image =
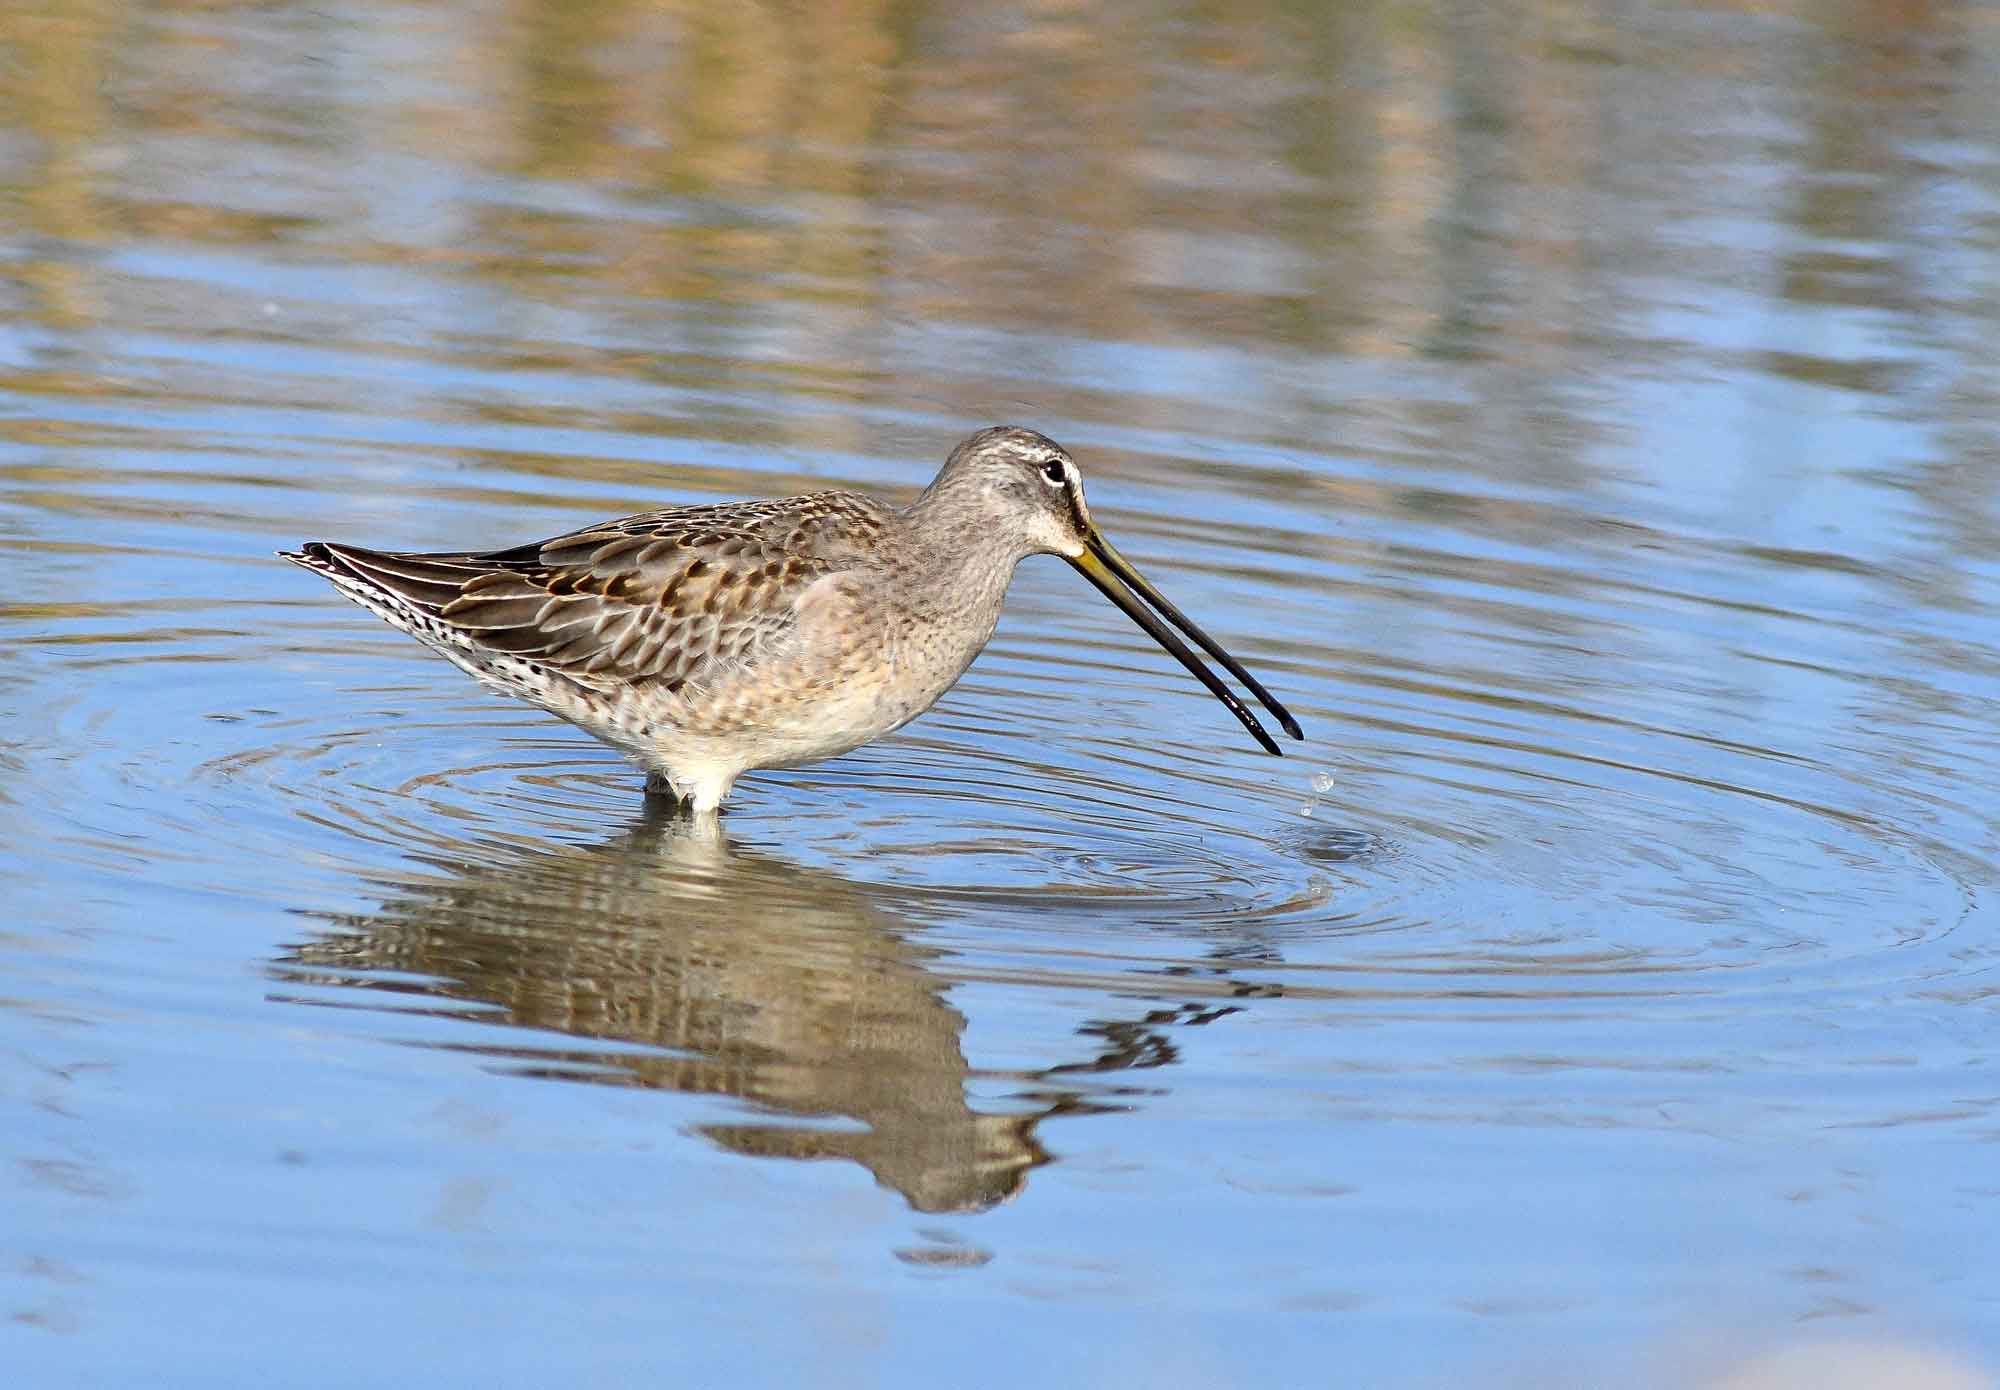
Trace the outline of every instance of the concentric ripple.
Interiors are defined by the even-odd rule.
[[[1255,939],[1293,966],[1424,975],[1616,977],[1632,989],[1811,989],[1951,971],[1935,954],[1981,889],[1964,877],[1970,813],[1933,801],[1927,828],[1852,809],[1869,789],[1814,761],[1709,747],[1701,773],[1643,765],[1643,755],[1673,750],[1654,733],[1584,741],[1588,710],[1564,720],[1494,709],[1493,691],[1427,692],[1426,708],[1389,711],[1369,672],[1287,671],[1313,681],[1303,712],[1317,740],[1283,763],[1215,745],[1195,751],[1104,718],[1086,737],[1046,724],[1063,699],[1170,714],[1175,735],[1217,733],[1210,709],[1140,663],[1083,694],[1036,696],[1035,668],[1004,647],[946,705],[901,738],[820,767],[745,779],[727,822],[733,836],[866,883],[919,919],[1007,922],[1050,941],[1172,938],[1171,956],[1219,933]],[[59,826],[79,858],[212,853],[215,883],[227,882],[241,853],[338,872],[413,855],[448,858],[544,837],[583,842],[635,810],[639,776],[614,752],[538,713],[485,696],[446,667],[332,617],[313,617],[311,646],[284,654],[274,680],[246,701],[263,638],[127,627],[40,652],[48,743],[105,752],[69,762]],[[144,851],[117,830],[137,803],[149,807]]]
[[[900,736],[817,767],[746,777],[725,818],[729,843],[759,857],[761,885],[782,865],[843,884],[948,952],[947,977],[1204,996],[1217,990],[1374,1000],[1390,1011],[1427,1001],[1680,1018],[1736,1017],[1949,990],[1988,963],[1954,933],[1984,902],[1995,846],[1955,771],[1917,765],[1874,731],[1906,729],[1878,712],[1835,739],[1763,715],[1904,699],[1925,686],[1907,669],[1887,684],[1857,656],[1870,634],[1848,623],[1805,628],[1815,658],[1806,668],[1753,665],[1714,680],[1679,664],[1678,633],[1729,609],[1743,576],[1722,570],[1695,586],[1639,585],[1626,555],[1567,552],[1560,567],[1499,557],[1478,568],[1410,537],[1393,566],[1363,572],[1337,554],[1259,555],[1249,524],[1212,519],[1173,555],[1150,551],[1179,528],[1165,512],[1136,509],[1115,520],[1191,611],[1229,616],[1228,638],[1295,708],[1310,736],[1281,760],[1263,756],[1169,661],[1053,567],[1025,569],[1002,639],[940,707]],[[613,751],[543,714],[499,699],[278,564],[227,554],[177,559],[135,547],[102,564],[130,576],[173,562],[198,575],[171,597],[45,610],[23,640],[15,697],[38,708],[11,782],[51,788],[47,851],[83,871],[167,873],[188,890],[261,895],[272,909],[459,865],[497,873],[553,844],[615,849],[642,804],[639,774]],[[1298,629],[1300,614],[1385,635],[1316,642]],[[1982,707],[1963,691],[1922,717],[1972,723]],[[1294,515],[1265,531],[1309,546],[1312,527]],[[1567,591],[1622,594],[1615,612]],[[1310,596],[1306,584],[1342,590],[1338,604]]]

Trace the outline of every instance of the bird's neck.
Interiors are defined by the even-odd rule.
[[[987,509],[940,478],[905,511],[902,518],[919,542],[912,550],[923,570],[912,576],[916,587],[935,591],[941,607],[991,607],[996,613],[1018,562],[1033,552],[1005,527],[995,524]]]

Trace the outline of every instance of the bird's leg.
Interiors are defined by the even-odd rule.
[[[657,811],[706,834],[719,834],[719,798],[713,785],[698,784],[686,791],[677,786],[665,772],[654,770],[648,772],[645,788],[648,815]]]

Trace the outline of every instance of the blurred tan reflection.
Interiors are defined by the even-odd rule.
[[[1854,1337],[1800,1343],[1755,1354],[1700,1382],[1708,1390],[1872,1390],[1876,1387],[1896,1387],[1900,1390],[1993,1390],[1996,1381],[1981,1368],[1949,1352],[1915,1342]]]
[[[334,928],[279,961],[278,974],[296,982],[333,983],[498,1006],[471,1018],[671,1051],[672,1055],[551,1048],[544,1041],[498,1042],[488,1051],[522,1061],[526,1074],[736,1096],[782,1114],[783,1122],[708,1125],[700,1132],[731,1150],[756,1156],[852,1159],[923,1212],[979,1210],[1013,1197],[1045,1156],[1033,1127],[1063,1100],[1026,1114],[979,1114],[966,1101],[968,1067],[959,1042],[964,1022],[928,965],[938,954],[908,940],[908,929],[843,879],[733,847],[719,833],[700,836],[667,816],[651,814],[628,833],[600,846],[506,848],[497,862],[448,866],[445,877],[403,888],[374,915],[334,918]],[[838,1120],[836,1128],[800,1125],[800,1117]],[[375,971],[418,977],[383,980]]]

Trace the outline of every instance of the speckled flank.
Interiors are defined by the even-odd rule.
[[[999,426],[961,443],[921,498],[900,511],[851,492],[654,511],[515,548],[481,553],[395,553],[318,540],[281,556],[328,578],[342,593],[498,690],[530,701],[621,747],[650,771],[649,785],[711,812],[746,769],[795,765],[849,750],[913,720],[950,688],[991,638],[1015,564],[1032,553],[1060,553],[1076,561],[1094,540],[1074,463],[1060,447],[1033,431]]]

